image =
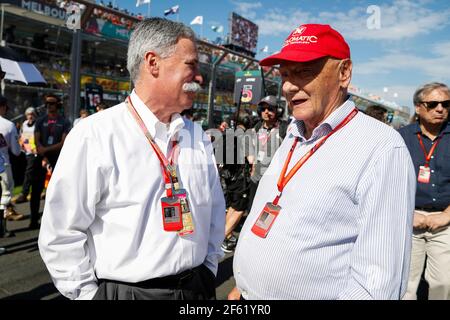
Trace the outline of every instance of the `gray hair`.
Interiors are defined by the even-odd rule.
[[[35,116],[37,115],[36,112],[35,108],[31,107],[28,107],[25,111],[24,115],[25,114],[26,115],[30,114],[34,114]]]
[[[138,80],[141,66],[144,60],[145,54],[149,51],[153,51],[159,55],[164,59],[169,57],[174,53],[176,45],[181,38],[185,38],[190,39],[195,42],[196,38],[195,34],[191,28],[181,23],[161,18],[151,18],[140,22],[135,25],[135,28],[131,35],[128,48],[127,59],[127,68],[130,74],[131,79],[134,84]]]
[[[413,99],[414,106],[418,106],[423,100],[423,96],[427,93],[428,93],[437,89],[440,90],[446,91],[449,96],[450,96],[450,91],[449,87],[445,84],[437,82],[434,82],[426,84],[418,88],[414,94]]]

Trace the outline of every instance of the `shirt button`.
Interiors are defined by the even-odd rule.
[[[432,184],[432,187],[435,187],[435,184]]]
[[[431,156],[431,159],[434,159],[434,156]]]
[[[432,170],[431,173],[434,173],[436,171]]]
[[[433,198],[432,200],[435,202],[437,200]]]

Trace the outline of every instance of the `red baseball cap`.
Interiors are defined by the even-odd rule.
[[[333,29],[332,29],[330,25],[314,24],[304,24],[295,29],[284,42],[283,47],[280,52],[270,56],[260,61],[260,66],[269,66],[279,64],[283,61],[305,62],[317,59],[326,56],[342,59],[350,58],[350,48],[340,33]]]

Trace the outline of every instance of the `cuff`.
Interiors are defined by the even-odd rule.
[[[91,285],[93,286],[89,286],[89,291],[85,290],[83,290],[81,294],[76,298],[74,299],[77,300],[92,300],[95,295],[96,294],[98,290],[98,286],[96,285]]]

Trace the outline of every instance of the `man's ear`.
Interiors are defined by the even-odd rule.
[[[349,59],[345,59],[340,62],[339,73],[339,80],[340,78],[341,87],[345,88],[349,87],[352,75],[352,61]]]
[[[152,51],[148,51],[145,55],[144,60],[145,58],[145,67],[146,71],[154,76],[157,76],[159,73],[159,66],[160,58],[156,53]]]
[[[415,105],[415,112],[417,116],[420,114],[420,106],[419,105]]]

